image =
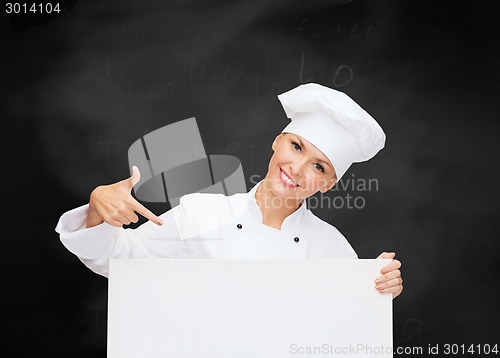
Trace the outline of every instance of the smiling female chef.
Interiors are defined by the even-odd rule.
[[[133,198],[130,191],[140,178],[139,170],[133,166],[131,177],[117,183],[98,187],[93,190],[88,204],[64,213],[59,220],[56,229],[64,246],[96,273],[107,276],[109,259],[153,257],[178,258],[323,258],[356,259],[357,255],[343,235],[334,227],[315,216],[306,206],[306,199],[319,191],[324,193],[331,189],[353,163],[368,160],[384,147],[385,135],[378,123],[346,94],[314,83],[308,82],[278,96],[290,122],[272,143],[273,155],[270,160],[266,177],[248,192],[229,196],[218,194],[189,194],[181,197],[180,204],[158,217]],[[375,287],[382,293],[390,293],[396,298],[403,290],[399,261],[394,259],[394,252],[384,252],[377,258],[388,258],[393,260],[381,270],[381,276],[375,280]],[[139,221],[136,212],[150,220],[135,229],[125,229],[121,226]]]

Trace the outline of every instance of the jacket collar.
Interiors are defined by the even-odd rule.
[[[304,200],[300,207],[295,211],[286,217],[283,222],[281,227],[281,231],[290,231],[295,232],[300,228],[300,224],[305,217],[308,211],[307,204],[307,200]],[[262,222],[262,213],[256,201],[255,195],[258,187],[262,183],[263,179],[262,178],[247,194],[248,198],[248,210],[250,214],[254,217],[260,222]]]

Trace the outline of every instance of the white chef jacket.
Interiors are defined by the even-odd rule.
[[[232,195],[196,193],[183,196],[178,205],[160,216],[164,224],[159,226],[149,221],[134,229],[126,229],[103,223],[91,228],[86,228],[88,204],[66,212],[61,216],[55,229],[59,234],[63,245],[93,271],[107,278],[109,258],[184,258],[281,259],[329,258],[340,259],[356,259],[357,255],[346,239],[336,228],[317,217],[307,208],[305,202],[294,212],[285,218],[280,229],[273,228],[262,223],[262,215],[254,194],[262,181],[253,187],[251,191]]]

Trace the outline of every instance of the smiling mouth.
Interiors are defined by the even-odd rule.
[[[280,177],[283,183],[288,186],[291,187],[297,187],[299,186],[294,180],[290,178],[286,172],[282,169],[280,167]]]

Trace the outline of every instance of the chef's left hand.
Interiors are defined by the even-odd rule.
[[[377,259],[393,259],[388,265],[384,266],[381,270],[382,275],[378,277],[375,281],[375,287],[379,292],[384,293],[392,293],[393,299],[402,293],[403,289],[400,267],[401,267],[401,262],[394,259],[396,253],[392,252],[384,252],[378,256]]]

